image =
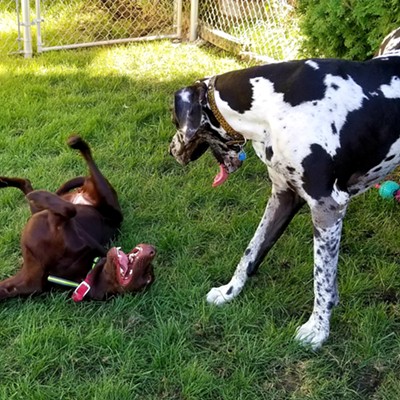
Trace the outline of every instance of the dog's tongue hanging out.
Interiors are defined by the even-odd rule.
[[[229,175],[229,174],[224,164],[220,164],[220,169],[219,173],[215,176],[212,186],[215,187],[216,187],[224,183],[227,179]]]

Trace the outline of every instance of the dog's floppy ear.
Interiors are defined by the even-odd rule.
[[[178,129],[182,130],[185,135],[185,142],[188,143],[195,135],[201,124],[202,106],[206,99],[207,86],[202,82],[196,82],[196,84],[182,89],[176,92],[175,95],[174,107],[175,121]]]

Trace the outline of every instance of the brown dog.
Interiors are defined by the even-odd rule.
[[[74,301],[80,301],[85,296],[100,300],[109,295],[138,291],[151,284],[155,280],[151,263],[155,255],[155,250],[151,245],[143,244],[136,246],[127,256],[118,248],[113,247],[107,253],[104,247],[116,234],[123,219],[116,192],[94,163],[89,146],[79,136],[71,136],[67,142],[70,147],[80,151],[88,166],[90,174],[88,177],[77,177],[67,182],[58,189],[55,194],[40,190],[34,191],[29,181],[25,179],[0,177],[0,187],[16,187],[24,193],[29,202],[32,215],[28,221],[22,233],[21,244],[23,259],[23,266],[16,275],[0,282],[0,299],[43,292],[50,289],[55,282],[63,282],[69,286],[78,286],[73,296]],[[94,265],[93,260],[98,256],[102,257]]]

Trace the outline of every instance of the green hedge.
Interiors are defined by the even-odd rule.
[[[400,0],[297,0],[297,12],[300,18],[300,26],[304,39],[301,51],[303,56],[324,57],[337,57],[358,60],[370,58],[375,53],[384,37],[393,29],[400,26]]]

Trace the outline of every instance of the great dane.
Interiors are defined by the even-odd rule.
[[[297,212],[306,203],[310,207],[314,231],[314,306],[310,319],[297,330],[296,339],[317,350],[329,336],[331,311],[339,300],[337,285],[337,267],[343,219],[350,199],[377,183],[400,163],[400,59],[395,49],[399,34],[393,34],[382,47],[379,57],[362,62],[333,59],[308,59],[257,66],[230,72],[204,79],[175,92],[174,117],[177,131],[170,145],[170,153],[183,165],[195,160],[209,148],[220,165],[220,170],[214,181],[214,187],[221,184],[244,163],[244,144],[251,140],[256,154],[267,166],[272,184],[272,193],[258,228],[246,249],[229,283],[211,290],[207,296],[207,302],[219,305],[228,302],[238,295],[249,276],[255,273],[263,259]]]

